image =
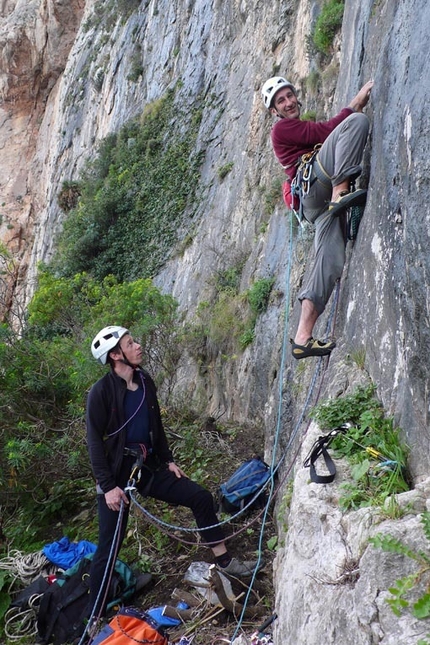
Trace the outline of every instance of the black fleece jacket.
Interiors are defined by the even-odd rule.
[[[103,493],[107,493],[118,485],[118,479],[123,459],[126,436],[126,427],[116,432],[126,421],[124,414],[124,400],[127,388],[125,381],[112,370],[92,386],[88,394],[86,414],[87,442],[91,464],[94,476]],[[133,379],[137,382],[144,378],[146,398],[148,404],[150,433],[153,452],[163,463],[173,461],[173,455],[169,448],[162,422],[156,392],[156,387],[152,379],[144,369],[136,368]]]

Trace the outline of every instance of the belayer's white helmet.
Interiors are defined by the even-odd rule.
[[[273,98],[277,91],[284,87],[291,87],[295,94],[295,89],[292,83],[282,77],[270,77],[264,84],[262,88],[262,93],[265,106],[269,109],[272,105]]]
[[[91,347],[92,354],[94,358],[104,365],[106,364],[109,352],[118,344],[121,338],[130,332],[126,328],[119,326],[107,326],[100,331],[95,337],[92,342]]]

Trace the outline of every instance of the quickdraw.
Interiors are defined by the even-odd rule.
[[[299,205],[298,211],[294,207],[293,210],[301,226],[304,218],[303,209],[303,197],[309,193],[310,188],[316,179],[316,177],[312,178],[312,167],[315,160],[316,156],[320,149],[322,144],[316,144],[311,152],[303,154],[300,158],[295,176],[291,184],[291,191],[293,208],[298,199]]]

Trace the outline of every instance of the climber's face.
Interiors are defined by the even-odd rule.
[[[291,87],[283,87],[275,94],[270,111],[274,114],[282,118],[292,119],[296,119],[300,117],[300,106],[297,97]]]

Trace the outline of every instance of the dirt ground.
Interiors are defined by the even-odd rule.
[[[167,605],[175,607],[179,599],[171,597],[174,590],[189,592],[196,598],[198,605],[192,612],[192,618],[185,620],[181,627],[167,629],[169,642],[176,643],[183,634],[195,645],[217,645],[230,642],[233,635],[246,634],[249,638],[261,624],[274,613],[274,598],[272,564],[275,552],[267,547],[267,542],[276,535],[272,504],[266,514],[264,507],[244,514],[225,525],[227,546],[232,555],[244,560],[256,560],[260,544],[263,565],[250,586],[236,579],[231,579],[233,593],[238,603],[236,612],[227,611],[220,605],[210,604],[204,597],[205,591],[183,580],[191,564],[201,562],[213,563],[212,551],[203,546],[198,546],[198,534],[163,529],[164,537],[152,528],[148,537],[147,519],[142,521],[140,508],[133,509],[134,523],[134,537],[140,536],[142,552],[150,555],[152,580],[141,592],[135,600],[134,605],[146,610]],[[202,434],[202,446],[215,453],[213,442],[221,443],[224,458],[217,458],[216,466],[211,469],[208,487],[215,495],[219,483],[226,480],[243,461],[255,455],[262,455],[262,438],[255,429],[243,428],[235,430],[232,437],[223,435],[214,428],[208,428]],[[177,508],[169,512],[168,521],[176,526],[193,526],[192,520],[185,509]],[[144,506],[156,516],[163,516],[159,505],[152,508],[148,500]],[[246,617],[242,617],[240,608],[246,602]],[[223,513],[219,518],[225,520],[231,517]],[[162,556],[159,542],[163,540]],[[157,552],[153,553],[151,547],[157,546]],[[194,544],[184,544],[183,540]]]

